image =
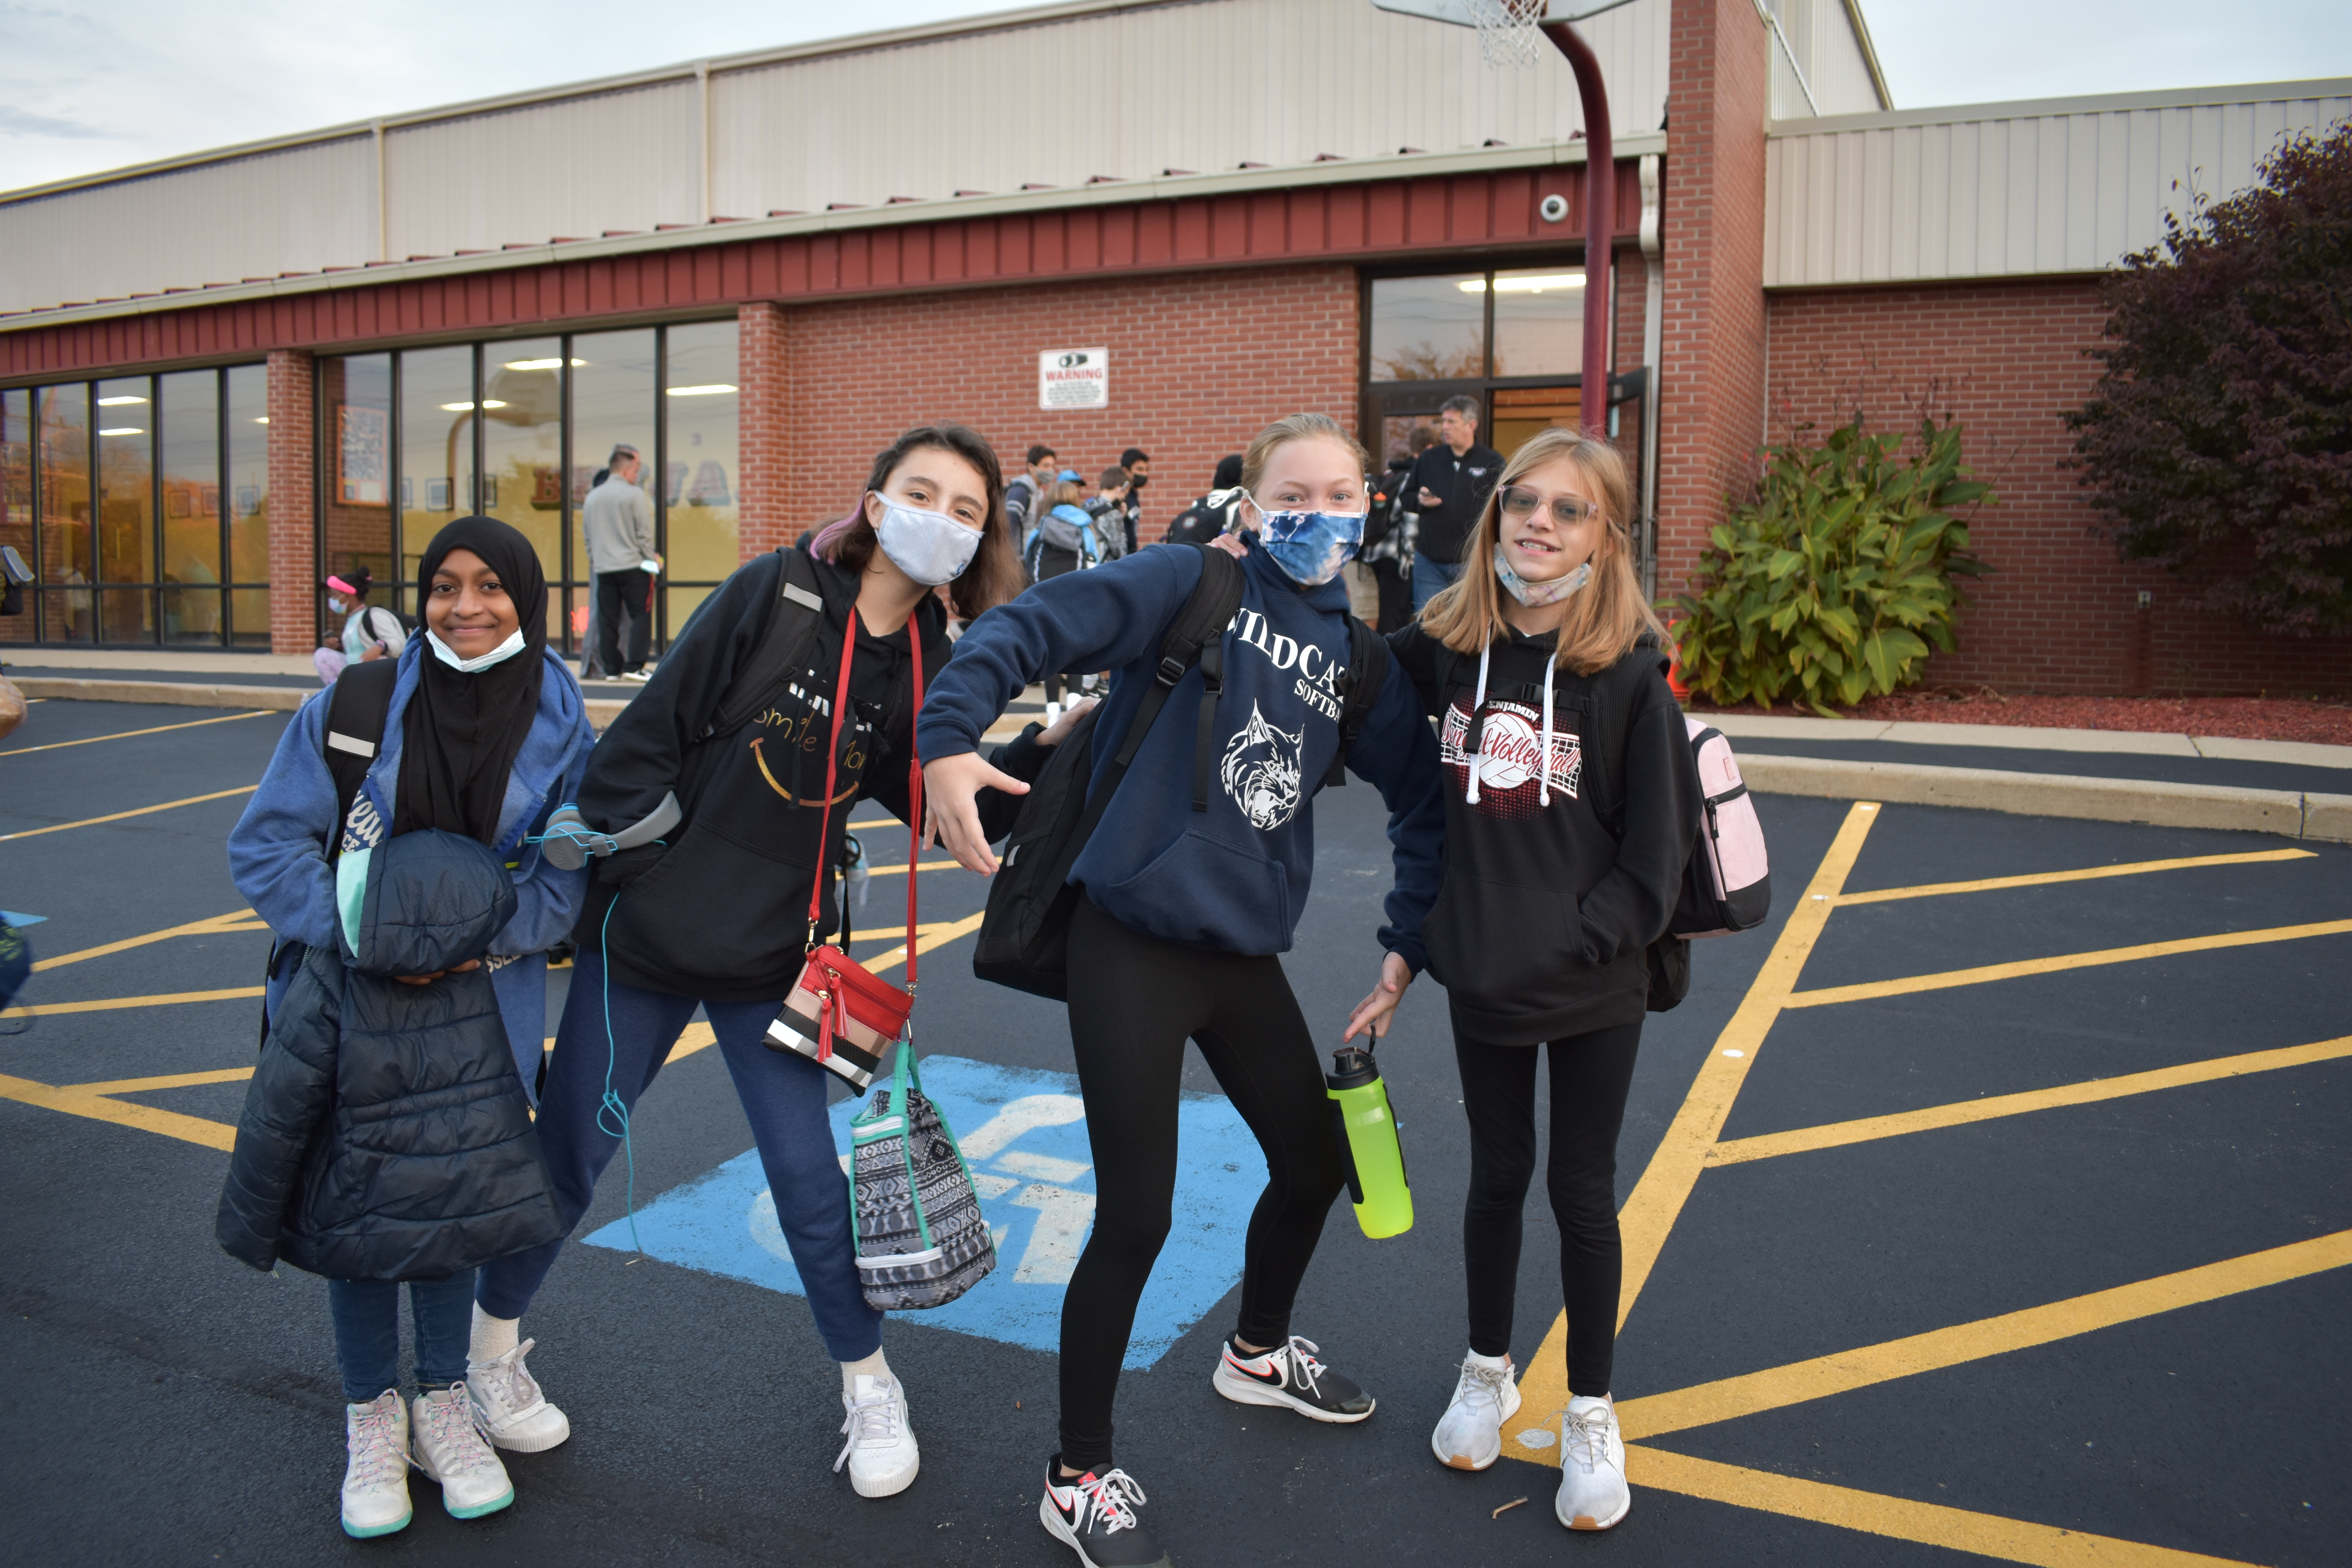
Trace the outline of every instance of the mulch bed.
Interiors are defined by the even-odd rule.
[[[2352,704],[2339,700],[2252,698],[2102,697],[2002,693],[1982,686],[1916,689],[1866,700],[1844,716],[1871,721],[1984,724],[2170,733],[2352,745]],[[1783,703],[1770,711],[1788,716],[1818,717],[1811,710]],[[1696,711],[1710,710],[1713,706],[1696,697],[1689,705]],[[1760,712],[1751,705],[1725,711]]]

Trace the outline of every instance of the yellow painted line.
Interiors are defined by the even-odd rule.
[[[1708,1163],[1713,1167],[1816,1151],[2066,1106],[2074,1106],[2230,1078],[2352,1057],[2352,1035],[2333,1040],[2222,1058],[2104,1079],[2089,1080],[2047,1089],[1719,1142],[1709,1152]]]
[[[1790,1008],[1817,1006],[1926,992],[2164,957],[2352,932],[2352,919],[2226,933],[2048,957],[1896,979],[1801,992],[1786,996],[1783,1005]]]
[[[246,1067],[167,1076],[60,1086],[58,1092],[96,1095],[110,1095],[163,1090],[248,1079],[254,1075],[255,1068]]]
[[[178,936],[267,930],[249,909],[202,920],[37,962],[32,968],[37,973],[89,959],[105,956]]]
[[[205,725],[227,722],[261,716],[272,710],[247,712],[110,734],[61,742],[52,742],[36,746],[0,750],[0,756],[21,754],[126,738],[130,738]]]
[[[984,910],[956,921],[935,925],[919,925],[919,934],[916,946],[918,954],[927,954],[939,947],[977,930],[984,918]],[[896,965],[906,958],[904,942],[888,952],[872,958],[860,959],[859,963],[869,971],[879,971]]]
[[[2045,1568],[2249,1568],[2235,1561],[1880,1494],[1706,1460],[1654,1448],[1628,1446],[1628,1479],[1634,1484],[1814,1522]]]
[[[80,1087],[59,1088],[0,1074],[0,1097],[68,1114],[97,1120],[186,1141],[224,1152],[232,1150],[236,1129],[232,1125],[152,1107],[114,1100]]]
[[[908,868],[903,864],[870,867],[870,875],[884,876],[907,874]],[[928,872],[955,868],[959,863],[952,860],[942,860],[919,864],[918,869]]]
[[[1843,907],[1967,893],[2070,883],[2174,870],[2229,865],[2268,863],[2316,858],[2316,852],[2291,848],[2270,851],[2157,860],[2062,871],[1935,884],[1841,894],[1836,901]]]
[[[266,988],[257,986],[218,990],[152,994],[79,1002],[45,1004],[25,1006],[20,1011],[32,1016],[57,1016],[192,1003],[262,997]]]
[[[6,834],[0,834],[0,843],[90,826],[100,825],[161,812],[183,806],[251,794],[258,788],[257,784],[199,795],[97,817]]]
[[[715,1033],[709,1022],[694,1022],[687,1026],[665,1059],[665,1065],[673,1064],[716,1044]]]
[[[1706,1162],[1759,1048],[1799,978],[1880,811],[1877,802],[1854,803],[1738,1010],[1716,1041],[1672,1124],[1620,1215],[1624,1260],[1618,1324],[1621,1330]],[[1523,1394],[1533,1409],[1564,1409],[1569,1400],[1566,1363],[1567,1317],[1561,1312],[1522,1373]],[[1557,1448],[1529,1455],[1507,1443],[1510,1457],[1558,1467]]]
[[[2074,1298],[1622,1404],[1618,1414],[1628,1439],[1652,1437],[1758,1414],[2089,1333],[2103,1329],[2352,1265],[2352,1229]]]

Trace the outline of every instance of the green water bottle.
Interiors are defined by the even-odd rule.
[[[1402,1234],[1412,1225],[1412,1202],[1394,1118],[1384,1084],[1369,1049],[1346,1045],[1333,1052],[1333,1071],[1327,1076],[1327,1089],[1346,1179],[1360,1226],[1368,1237],[1378,1239]]]

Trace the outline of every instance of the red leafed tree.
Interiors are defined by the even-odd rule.
[[[2221,202],[2199,201],[2186,222],[2169,219],[2163,241],[2127,259],[2107,283],[2105,343],[2090,353],[2106,367],[2090,403],[2068,416],[2084,484],[2095,491],[2107,533],[2125,558],[2154,561],[2203,587],[2206,607],[2236,615],[2266,630],[2308,636],[2352,632],[2352,122],[2287,141],[2260,165],[2258,184]]]

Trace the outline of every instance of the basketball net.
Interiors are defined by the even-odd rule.
[[[1467,8],[1476,27],[1483,62],[1490,68],[1532,66],[1549,43],[1538,28],[1547,9],[1547,0],[1466,0]]]

